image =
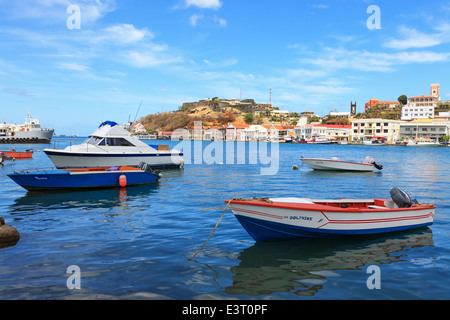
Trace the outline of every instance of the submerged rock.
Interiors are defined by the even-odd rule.
[[[13,246],[19,241],[20,237],[20,235],[18,231],[13,227],[5,224],[5,222],[4,218],[0,216],[0,248],[3,248]]]

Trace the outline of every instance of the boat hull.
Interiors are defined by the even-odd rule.
[[[126,180],[126,186],[154,183],[158,180],[160,176],[154,173],[140,170],[130,171],[112,171],[90,172],[72,172],[65,170],[44,170],[29,172],[25,171],[12,174],[8,176],[19,185],[30,191],[41,190],[57,190],[68,189],[91,188],[97,188],[120,187],[120,176],[125,174]]]
[[[7,156],[9,157],[13,157],[15,159],[31,159],[33,155],[33,153],[31,152],[25,152],[7,151],[0,151],[0,154],[3,153]]]
[[[232,201],[230,205],[230,209],[248,233],[257,241],[277,241],[301,238],[333,238],[345,236],[375,234],[413,229],[432,225],[434,218],[435,207],[431,206],[427,207],[400,209],[353,209],[347,212],[341,209],[329,210],[313,209],[312,204],[310,209],[294,209],[295,205],[278,206],[273,204],[266,206],[260,203],[256,205],[250,205]]]
[[[175,153],[158,151],[153,153],[132,153],[128,154],[124,153],[83,153],[53,150],[45,149],[44,151],[53,163],[57,169],[88,167],[124,166],[139,166],[139,163],[144,162],[154,168],[177,167],[181,165],[183,158],[183,153]]]
[[[301,159],[302,162],[311,168],[315,170],[339,171],[353,171],[368,172],[372,172],[375,168],[373,164],[358,163],[352,162],[341,161],[326,159]]]

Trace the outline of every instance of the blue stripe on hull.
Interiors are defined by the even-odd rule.
[[[255,241],[279,241],[303,238],[335,238],[350,235],[359,235],[385,233],[418,228],[431,225],[432,223],[386,228],[355,230],[330,230],[307,228],[283,224],[257,219],[252,218],[240,215],[235,215],[238,220]]]
[[[95,153],[64,153],[44,150],[47,156],[68,157],[90,157],[111,158],[118,157],[122,158],[145,157],[164,157],[179,156],[183,156],[183,153],[136,153],[132,154],[122,153],[107,153],[103,154]]]

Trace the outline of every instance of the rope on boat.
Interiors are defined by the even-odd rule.
[[[205,246],[212,236],[219,224],[228,208],[232,201],[233,200],[230,200],[227,205],[221,216],[216,225],[212,231],[210,235],[206,241],[198,251],[190,258],[188,258],[188,261],[191,261]]]
[[[188,261],[190,261],[203,249],[210,239],[221,221],[225,213],[229,207],[232,201],[263,201],[269,203],[274,203],[268,198],[259,198],[255,197],[251,199],[235,198],[233,198],[233,199],[229,201],[226,207],[216,225],[212,231],[210,235],[206,241],[198,251],[190,258],[188,258]]]

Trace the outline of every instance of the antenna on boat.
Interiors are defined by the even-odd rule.
[[[139,112],[143,102],[143,99],[142,99],[138,109],[136,113],[135,118],[133,122],[133,125],[135,123]]]

